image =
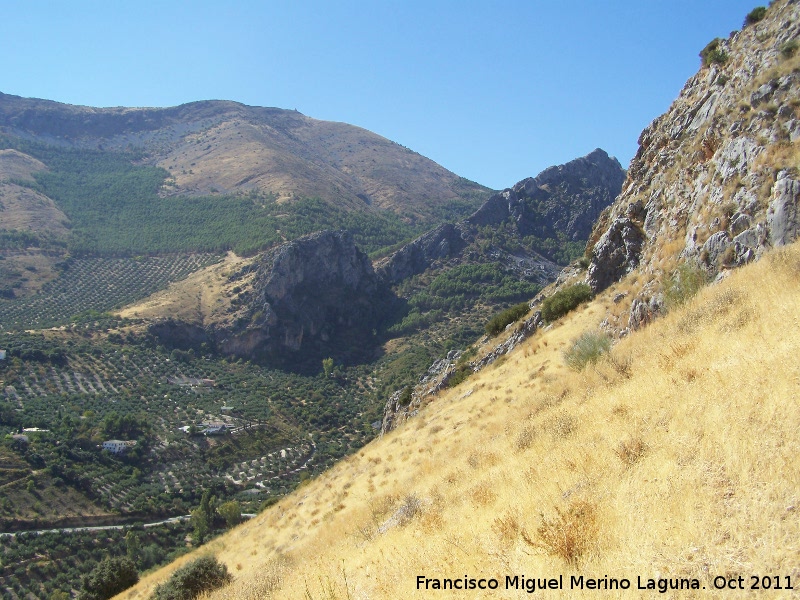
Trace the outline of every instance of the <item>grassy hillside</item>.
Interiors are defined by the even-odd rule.
[[[253,520],[198,551],[218,555],[234,576],[234,583],[210,598],[429,598],[437,592],[416,589],[417,578],[496,578],[500,587],[496,592],[442,592],[451,597],[527,598],[523,590],[505,590],[506,576],[564,578],[563,597],[640,597],[654,592],[637,591],[637,581],[683,578],[702,589],[668,593],[666,597],[716,597],[715,576],[741,581],[747,591],[725,591],[725,598],[751,594],[752,574],[795,589],[769,592],[770,597],[790,597],[800,586],[798,562],[800,466],[797,457],[800,417],[797,404],[800,342],[800,248],[795,244],[735,273],[662,319],[616,344],[608,356],[578,372],[566,366],[564,353],[582,333],[594,330],[614,304],[610,298],[633,283],[628,279],[524,343],[509,356],[433,400],[417,418],[340,463]],[[569,590],[571,577],[630,579],[630,591]],[[149,576],[119,598],[144,598],[177,567],[178,562]]]

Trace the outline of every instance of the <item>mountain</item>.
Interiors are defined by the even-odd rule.
[[[752,585],[789,588],[798,574],[793,561],[800,525],[797,518],[796,449],[798,443],[797,370],[800,251],[797,242],[797,143],[800,4],[782,0],[748,14],[743,30],[703,48],[701,72],[690,80],[670,109],[646,129],[618,200],[600,216],[589,239],[586,256],[562,271],[556,282],[531,301],[533,311],[496,337],[483,337],[459,357],[456,351],[446,359],[461,367],[481,364],[483,368],[421,398],[412,417],[247,523],[192,555],[146,577],[123,597],[142,598],[198,554],[213,554],[230,568],[234,582],[209,594],[209,598],[310,597],[429,598],[439,590],[476,598],[526,595],[550,583],[566,597],[663,593],[677,597],[718,597],[722,588]],[[460,244],[455,224],[416,245],[423,270]],[[409,250],[407,265],[418,264]]]
[[[212,287],[219,301],[204,302],[211,310],[179,309],[179,300],[145,300],[140,307],[130,307],[123,312],[155,319],[149,330],[168,346],[191,347],[206,343],[229,355],[283,362],[288,358],[295,365],[310,359],[314,369],[326,355],[350,363],[360,354],[361,360],[372,359],[381,340],[376,333],[390,327],[389,337],[408,334],[449,318],[473,323],[476,317],[465,316],[469,311],[481,313],[504,303],[526,299],[554,280],[565,257],[582,253],[593,221],[618,193],[625,173],[617,161],[598,148],[587,156],[547,170],[489,198],[475,213],[463,221],[441,225],[372,264],[345,232],[322,231],[287,242],[243,264],[224,281]],[[484,316],[477,316],[477,327],[483,326]]]
[[[497,580],[498,592],[469,590],[475,598],[520,597],[539,578],[561,580],[563,597],[589,597],[602,585],[628,586],[627,594],[667,592],[688,597],[718,597],[714,584],[784,564],[793,565],[794,541],[800,533],[795,479],[791,476],[800,425],[795,381],[800,338],[795,318],[800,290],[800,249],[795,245],[746,267],[662,319],[619,342],[608,357],[579,372],[566,366],[562,355],[582,333],[596,329],[614,300],[610,292],[528,339],[502,361],[437,396],[411,420],[342,461],[255,518],[169,566],[148,575],[119,598],[144,599],[181,566],[201,555],[216,555],[233,576],[233,582],[208,597],[232,599],[333,597],[430,598],[432,585],[444,586],[443,580]],[[785,567],[780,585],[794,585],[796,567]],[[722,574],[732,559],[737,565],[733,574]]]
[[[421,155],[369,131],[347,124],[317,120],[289,110],[248,106],[230,101],[200,101],[169,108],[94,108],[0,94],[0,132],[11,137],[66,148],[141,153],[140,162],[168,171],[168,187],[161,192],[171,195],[225,195],[255,192],[272,195],[279,203],[302,197],[319,197],[329,204],[349,210],[391,211],[410,221],[429,222],[455,208],[476,207],[487,188],[463,179]]]

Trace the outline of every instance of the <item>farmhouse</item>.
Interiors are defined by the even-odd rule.
[[[203,433],[206,435],[223,435],[228,433],[229,427],[226,423],[213,423],[211,424],[207,424],[207,427]]]
[[[107,450],[115,454],[119,454],[125,452],[130,448],[136,446],[136,441],[109,440],[102,443],[102,449]]]

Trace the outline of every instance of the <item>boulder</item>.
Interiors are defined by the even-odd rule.
[[[587,282],[595,294],[603,290],[632,270],[639,264],[639,259],[645,239],[642,229],[631,219],[627,217],[621,217],[614,220],[606,231],[599,239],[592,252],[592,258],[587,275]]]

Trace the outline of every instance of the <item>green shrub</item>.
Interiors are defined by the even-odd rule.
[[[780,51],[783,57],[787,59],[793,57],[797,50],[799,45],[797,39],[793,39],[788,41],[781,46]]]
[[[493,336],[497,335],[504,330],[507,325],[516,321],[525,316],[530,309],[527,302],[523,302],[512,307],[494,316],[485,326],[485,330],[488,335]]]
[[[215,556],[208,555],[199,558],[185,565],[176,571],[168,581],[157,586],[153,595],[153,600],[191,600],[206,592],[211,591],[229,583],[233,580],[225,565],[220,563]]]
[[[700,53],[703,66],[708,66],[712,64],[723,64],[727,61],[729,57],[727,53],[724,49],[720,48],[720,44],[723,40],[720,38],[714,38]]]
[[[602,355],[608,352],[611,346],[611,339],[606,333],[590,331],[582,334],[564,354],[565,362],[573,369],[577,371],[583,370],[588,364],[597,362]]]
[[[709,278],[707,273],[699,264],[687,262],[679,266],[676,270],[664,283],[664,301],[665,307],[669,310],[681,305],[691,298],[703,287],[708,283]]]
[[[456,386],[465,380],[474,372],[472,368],[467,364],[460,364],[456,369],[452,375],[448,378],[447,383],[447,387],[451,388]]]
[[[132,561],[126,557],[120,558],[107,558],[100,562],[96,568],[87,576],[83,576],[82,589],[78,596],[79,600],[105,600],[118,594],[136,584],[139,580],[138,573]]]
[[[575,308],[580,304],[589,300],[593,297],[591,289],[587,284],[579,283],[560,290],[548,298],[543,301],[541,311],[543,320],[551,322],[566,314]]]
[[[413,390],[411,386],[406,386],[401,393],[398,401],[401,406],[407,406],[410,404],[413,397]]]
[[[767,8],[763,6],[760,6],[753,9],[746,17],[743,24],[743,27],[746,27],[760,21],[764,18],[766,14]]]

